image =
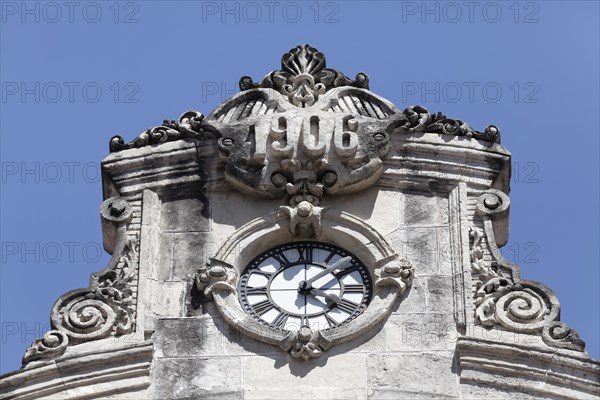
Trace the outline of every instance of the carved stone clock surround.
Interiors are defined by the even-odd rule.
[[[317,241],[335,244],[343,248],[352,248],[354,253],[369,267],[374,278],[374,291],[373,298],[366,310],[355,319],[342,326],[320,331],[313,331],[307,326],[294,331],[280,330],[267,327],[259,323],[242,309],[237,296],[237,280],[246,264],[240,262],[236,249],[251,249],[245,256],[253,258],[266,249],[260,244],[279,245],[303,239],[292,232],[291,220],[285,212],[277,211],[251,221],[234,232],[222,246],[207,266],[201,268],[196,280],[196,285],[207,296],[214,300],[225,321],[249,337],[277,346],[291,353],[294,358],[309,359],[319,356],[333,345],[354,339],[379,325],[389,314],[398,296],[402,294],[410,284],[413,274],[413,269],[409,262],[400,259],[383,237],[374,229],[360,219],[343,212],[331,210],[322,214],[318,232],[313,238]]]

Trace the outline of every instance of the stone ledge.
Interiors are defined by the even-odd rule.
[[[176,193],[181,197],[184,193],[192,194],[197,193],[197,186],[201,186],[207,182],[221,179],[217,170],[218,163],[216,140],[184,139],[146,147],[124,150],[117,153],[112,153],[102,161],[103,183],[104,197],[118,194],[129,199],[138,197],[146,189],[168,193]]]
[[[600,362],[592,359],[584,353],[546,347],[536,347],[530,344],[526,346],[496,342],[476,338],[462,337],[457,340],[457,358],[460,368],[460,384],[474,387],[473,393],[475,399],[481,386],[486,387],[483,393],[490,388],[529,395],[533,398],[572,399],[597,399],[600,392]]]
[[[25,368],[3,375],[0,379],[0,399],[89,399],[119,394],[119,398],[134,398],[147,389],[150,385],[149,374],[153,350],[153,342],[145,342],[130,344],[115,344],[114,338],[71,347],[60,359],[54,361],[32,362]],[[126,396],[131,392],[136,393],[134,397]]]

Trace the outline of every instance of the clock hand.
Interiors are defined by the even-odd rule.
[[[322,277],[328,274],[337,269],[341,269],[342,270],[346,269],[351,266],[352,257],[350,255],[339,260],[330,266],[328,266],[322,271],[308,280],[300,282],[300,289],[309,289],[311,284]]]
[[[314,295],[319,295],[323,297],[328,301],[337,304],[340,302],[340,298],[336,295],[327,293],[319,289],[313,288],[308,292]]]

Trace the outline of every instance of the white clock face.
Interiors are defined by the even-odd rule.
[[[240,278],[239,289],[240,302],[247,313],[262,323],[276,329],[296,330],[305,325],[315,330],[331,329],[344,324],[357,317],[367,307],[372,295],[372,283],[369,271],[355,256],[336,246],[315,242],[295,242],[273,248],[257,256],[247,267]]]

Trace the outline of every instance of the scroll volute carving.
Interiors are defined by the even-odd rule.
[[[491,189],[479,195],[476,205],[476,213],[483,221],[483,229],[476,227],[470,227],[470,243],[471,271],[475,281],[476,289],[474,295],[476,322],[488,328],[500,326],[504,329],[515,332],[541,335],[542,340],[549,346],[584,352],[586,346],[575,330],[560,322],[560,303],[552,290],[540,283],[520,279],[518,266],[507,261],[500,253],[495,236],[494,224],[501,218],[505,217],[510,204],[508,196],[499,190]],[[492,259],[488,261],[484,256],[484,239]]]
[[[113,229],[105,246],[112,251],[112,257],[105,269],[91,275],[89,287],[68,292],[59,298],[54,305],[51,313],[52,329],[43,338],[36,340],[26,352],[23,358],[24,365],[32,361],[57,358],[64,354],[68,346],[108,337],[129,334],[135,330],[136,314],[136,306],[132,290],[133,282],[137,273],[138,259],[138,238],[127,234],[127,229],[132,217],[132,208],[125,199],[118,197],[108,198],[102,205],[101,210],[102,223],[108,229]]]

